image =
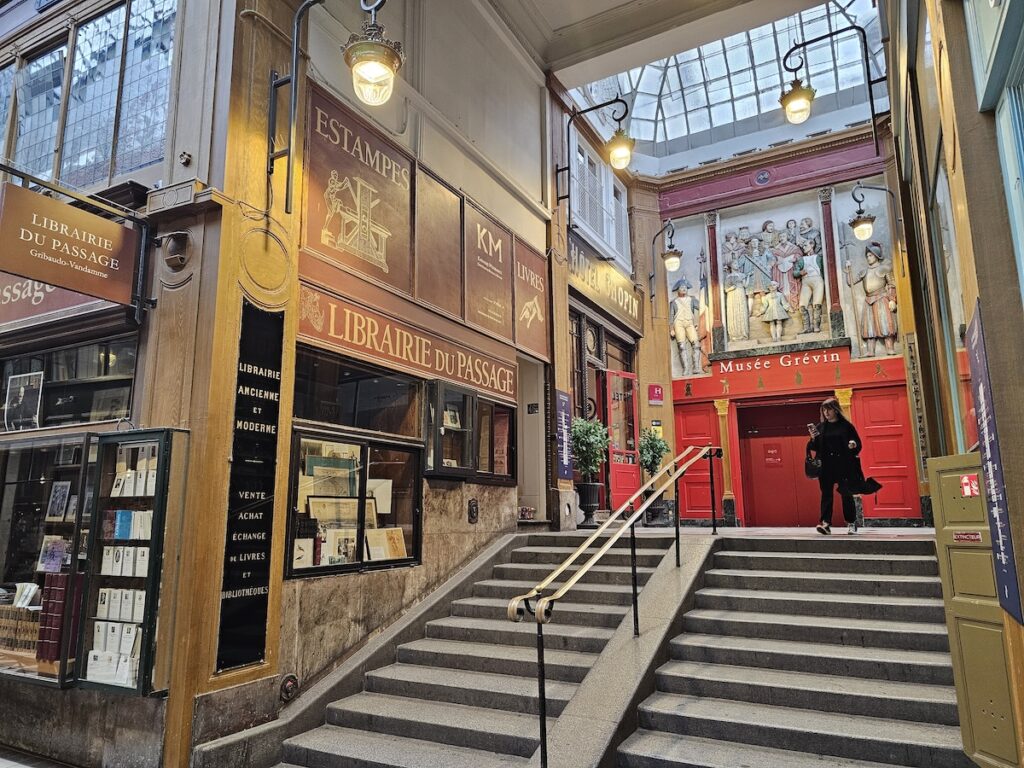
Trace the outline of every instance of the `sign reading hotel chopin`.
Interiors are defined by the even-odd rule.
[[[569,284],[610,315],[626,323],[627,327],[638,330],[640,326],[640,295],[630,278],[610,262],[601,259],[587,243],[574,234],[570,233],[569,240]]]
[[[307,113],[305,247],[349,268],[385,283],[408,294],[412,295],[412,204],[413,162],[398,147],[370,128],[318,88],[311,86]]]
[[[299,336],[308,338],[319,346],[327,346],[374,362],[386,361],[395,367],[420,376],[441,378],[468,385],[513,403],[516,398],[517,372],[515,366],[451,342],[387,316],[303,285],[301,289]]]
[[[133,285],[139,245],[137,231],[83,210],[8,182],[0,187],[0,267],[3,271],[47,285],[70,289],[75,292],[125,305],[132,304]]]

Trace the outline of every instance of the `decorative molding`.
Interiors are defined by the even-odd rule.
[[[830,203],[832,200],[834,190],[832,186],[819,188],[817,192],[819,201],[824,204],[825,203]]]
[[[844,411],[848,412],[851,405],[854,391],[852,388],[839,388],[834,390],[834,394],[840,405]]]
[[[704,214],[705,219],[705,223],[707,227],[717,227],[718,221],[718,209],[711,211]]]
[[[726,399],[719,399],[713,401],[717,413],[720,418],[728,415],[730,400]]]

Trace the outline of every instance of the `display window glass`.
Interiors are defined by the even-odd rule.
[[[422,411],[423,383],[415,378],[391,372],[323,351],[298,347],[296,364],[295,417],[306,420],[415,438],[422,435]]]
[[[477,409],[478,438],[477,447],[477,470],[480,475],[489,475],[497,479],[511,479],[513,464],[510,460],[514,439],[513,431],[514,425],[513,410],[509,407],[480,400]]]
[[[291,556],[289,574],[293,576],[315,575],[326,572],[356,571],[367,568],[415,562],[418,558],[418,543],[420,519],[420,479],[421,451],[419,447],[396,445],[382,441],[309,434],[299,431],[296,436],[293,454],[293,502],[289,534]]]
[[[136,362],[137,339],[135,336],[86,344],[6,359],[2,362],[3,380],[3,420],[0,430],[9,432],[128,418],[130,411]]]
[[[0,672],[61,682],[73,672],[87,536],[91,521],[91,488],[89,481],[96,448],[88,436],[81,435],[9,444],[0,451],[0,645]]]

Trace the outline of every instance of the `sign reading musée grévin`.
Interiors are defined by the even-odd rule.
[[[243,299],[238,362],[225,553],[221,594],[217,663],[217,671],[260,662],[265,659],[279,419],[284,320],[283,312],[267,312]]]
[[[305,247],[408,294],[412,294],[412,194],[414,167],[412,160],[381,134],[368,126],[315,86],[310,86],[307,113]]]
[[[522,348],[533,353],[545,361],[549,360],[549,330],[548,319],[549,311],[547,281],[547,260],[543,255],[516,238],[514,248],[515,262],[514,266],[515,278],[515,314],[516,344]]]
[[[302,285],[300,291],[299,335],[320,346],[326,346],[371,361],[386,361],[389,365],[416,375],[432,378],[437,377],[471,386],[507,401],[516,400],[517,372],[515,365],[470,349],[380,313]]]
[[[465,207],[465,266],[466,320],[487,332],[510,341],[513,335],[512,278],[512,237],[510,232],[499,225],[467,200]]]
[[[569,233],[569,284],[598,307],[613,317],[623,322],[631,329],[640,331],[640,295],[630,278],[610,262],[600,258],[595,250],[577,235]]]
[[[0,188],[0,270],[32,280],[125,305],[131,304],[139,249],[139,234],[135,230],[6,181]]]

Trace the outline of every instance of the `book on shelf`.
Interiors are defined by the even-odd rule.
[[[113,539],[118,540],[128,540],[133,538],[133,519],[135,513],[131,510],[119,509],[114,511],[114,528]]]
[[[134,595],[137,590],[129,589],[122,589],[120,599],[120,616],[122,621],[132,621],[134,609]]]
[[[121,619],[121,609],[122,605],[121,594],[123,590],[116,588],[107,589],[108,595],[108,601],[107,614],[105,618],[112,621],[117,621]]]
[[[139,577],[144,577],[148,576],[149,570],[149,563],[150,547],[135,547],[134,568],[134,576]]]
[[[148,470],[145,493],[146,496],[155,496],[157,488],[158,452],[158,447],[156,443],[149,446],[149,453]]]

